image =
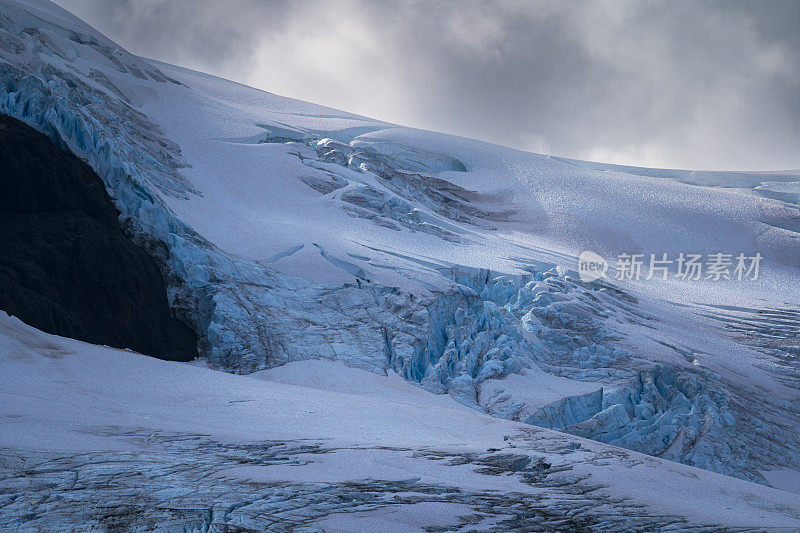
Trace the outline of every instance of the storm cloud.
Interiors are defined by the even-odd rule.
[[[278,94],[314,102],[400,124],[481,139],[521,149],[583,159],[648,166],[713,169],[800,169],[800,3],[791,1],[749,2],[622,1],[588,2],[533,1],[529,2],[443,1],[293,0],[268,2],[253,0],[58,0],[61,4],[136,54],[215,74]]]

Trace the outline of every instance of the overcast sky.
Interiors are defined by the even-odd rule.
[[[613,0],[604,2],[531,1],[527,2],[343,0],[56,0],[133,53],[226,77],[264,90],[400,124],[477,138],[527,150],[599,161],[650,166],[713,169],[800,169],[800,1],[657,2]]]

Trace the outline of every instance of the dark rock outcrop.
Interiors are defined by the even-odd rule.
[[[172,316],[167,300],[165,281],[156,261],[144,247],[133,242],[119,221],[118,214],[99,177],[83,162],[71,154],[56,148],[48,138],[21,122],[6,116],[0,116],[0,309],[43,331],[99,344],[131,349],[163,359],[187,361],[197,356],[196,335],[187,326]]]

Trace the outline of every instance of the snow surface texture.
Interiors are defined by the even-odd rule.
[[[162,259],[170,273],[170,305],[198,332],[200,352],[211,366],[242,374],[309,359],[331,359],[381,374],[394,371],[431,392],[447,393],[463,404],[496,416],[553,428],[760,483],[800,471],[798,324],[800,244],[797,198],[798,173],[702,173],[609,166],[526,153],[465,139],[404,128],[263,92],[220,79],[133,56],[79,20],[48,2],[0,0],[0,111],[27,122],[88,161],[103,180],[127,223]],[[610,258],[619,253],[760,253],[765,257],[758,282],[719,282],[581,283],[572,271],[577,253],[588,248]]]
[[[245,376],[227,374],[196,365],[169,362],[41,333],[0,311],[0,529],[7,531],[121,530],[128,531],[414,531],[605,530],[718,531],[723,529],[800,528],[800,496],[545,429],[494,418],[463,406],[447,396],[432,395],[394,375],[383,376],[330,361],[303,361]]]

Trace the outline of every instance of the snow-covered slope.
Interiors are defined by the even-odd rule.
[[[349,531],[489,530],[709,530],[722,528],[800,528],[800,496],[543,429],[493,418],[465,407],[447,397],[429,394],[395,376],[380,376],[333,362],[301,362],[249,376],[236,376],[184,363],[170,363],[131,353],[43,334],[0,312],[0,527],[5,531],[32,530],[220,531],[224,530]],[[308,374],[321,377],[313,388],[297,384]]]
[[[798,361],[800,218],[794,193],[800,173],[699,173],[609,166],[531,154],[471,140],[405,128],[270,94],[214,77],[133,56],[85,24],[47,1],[0,0],[0,110],[45,132],[83,158],[100,174],[123,216],[141,238],[156,242],[171,273],[170,300],[175,312],[194,325],[204,359],[214,367],[243,374],[309,359],[331,359],[384,375],[393,371],[430,391],[449,394],[463,405],[501,417],[556,429],[754,481],[780,485],[800,470],[800,365]],[[619,254],[762,254],[759,280],[578,281],[575,271],[577,254],[589,248],[610,260]]]

